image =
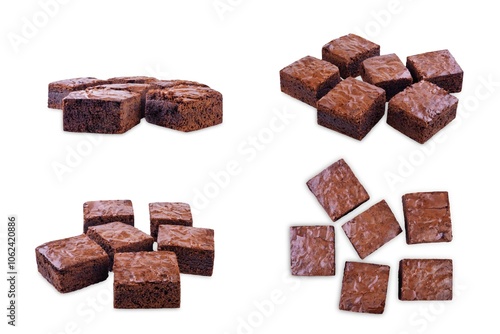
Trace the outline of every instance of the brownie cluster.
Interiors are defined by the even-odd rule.
[[[130,200],[87,201],[83,206],[84,233],[73,237],[48,242],[37,247],[35,251],[38,270],[59,292],[66,293],[106,280],[110,271],[114,272],[114,308],[180,308],[181,292],[180,273],[208,276],[212,276],[214,260],[214,233],[212,229],[193,227],[193,221],[189,204],[184,203],[168,202],[150,203],[150,235],[134,227],[134,211]],[[157,251],[152,250],[157,240]]]
[[[328,42],[322,49],[322,59],[307,56],[292,63],[280,71],[280,85],[283,92],[316,108],[318,124],[361,141],[379,121],[385,113],[387,101],[387,123],[397,130],[414,140],[423,144],[455,118],[459,99],[449,93],[461,92],[464,72],[448,50],[429,52],[407,57],[406,67],[395,53],[380,56],[380,46],[357,35],[349,34]],[[354,79],[360,75],[362,80]]]
[[[88,77],[63,80],[50,83],[48,89],[48,108],[63,109],[63,131],[114,134],[124,133],[140,123],[142,117],[152,124],[185,132],[190,132],[222,123],[222,94],[203,84],[191,81],[181,80],[160,80],[150,77],[137,76],[133,77],[120,77],[104,80]]]
[[[448,192],[420,192],[406,194],[402,197],[407,245],[423,243],[448,242],[452,241],[452,230]],[[335,228],[331,225],[317,225],[313,226],[292,226],[290,230],[291,274],[297,276],[332,276],[336,274],[335,253]],[[341,310],[369,313],[384,313],[390,269],[389,265],[347,261],[345,264],[339,306]],[[331,219],[335,222],[370,199],[368,193],[345,161],[341,159],[330,166],[308,181],[307,185]],[[452,259],[401,259],[399,270],[399,300],[452,300]],[[362,260],[402,233],[402,228],[386,201],[382,200],[343,224],[342,229]]]

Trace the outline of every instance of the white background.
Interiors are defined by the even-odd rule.
[[[6,223],[8,214],[18,214],[19,226],[18,329],[6,325],[6,279],[1,279],[2,328],[33,333],[96,333],[108,330],[130,332],[162,331],[176,333],[235,333],[336,332],[431,333],[484,330],[495,326],[498,315],[497,247],[500,222],[497,217],[499,177],[498,140],[500,73],[498,66],[498,14],[489,1],[454,2],[450,1],[294,1],[226,0],[215,2],[226,6],[223,14],[218,13],[212,0],[188,1],[62,1],[47,17],[39,1],[1,2],[0,15],[2,30],[1,90],[2,94],[0,219]],[[322,44],[352,31],[381,44],[381,54],[396,52],[403,61],[408,55],[448,48],[466,72],[457,119],[429,143],[420,146],[381,121],[361,143],[317,125],[314,109],[279,92],[279,69],[308,54],[320,57]],[[194,225],[216,229],[216,261],[213,278],[182,275],[182,308],[175,310],[115,310],[112,306],[112,274],[108,280],[73,293],[60,294],[37,272],[34,249],[41,243],[82,233],[82,202],[101,199],[132,199],[138,228],[149,231],[148,203],[156,201],[186,201],[194,207]],[[48,82],[82,76],[105,78],[124,75],[150,75],[165,79],[187,79],[206,83],[224,94],[224,124],[204,130],[185,134],[143,122],[125,134],[100,136],[62,132],[61,111],[46,108]],[[380,316],[339,311],[338,307],[344,261],[359,259],[339,226],[381,199],[386,199],[402,225],[401,194],[429,190],[448,190],[450,195],[454,240],[450,243],[406,246],[403,233],[364,261],[392,265],[385,313]],[[307,180],[341,157],[348,162],[371,196],[371,201],[336,223],[337,276],[324,278],[292,278],[289,274],[289,226],[300,224],[333,224],[304,184]],[[397,299],[397,262],[404,257],[453,258],[455,298],[449,302],[402,302]],[[210,173],[222,174],[228,164],[237,164],[236,172],[215,187]],[[15,48],[8,39],[21,35],[28,21],[39,25]],[[5,245],[6,229],[2,226],[0,263],[6,263]],[[68,167],[59,179],[54,170],[55,165]],[[386,177],[399,175],[392,187]]]

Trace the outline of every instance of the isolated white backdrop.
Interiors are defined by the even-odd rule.
[[[2,88],[0,220],[7,221],[7,214],[17,214],[20,225],[18,251],[19,270],[18,329],[9,328],[3,315],[2,328],[40,333],[95,333],[111,330],[130,332],[156,330],[180,333],[219,333],[348,332],[434,333],[493,328],[498,311],[489,305],[500,297],[496,278],[496,246],[500,229],[496,214],[499,182],[498,141],[500,74],[498,66],[498,15],[488,0],[471,2],[388,0],[339,2],[327,1],[204,0],[196,1],[107,1],[31,0],[1,3],[0,15],[2,30]],[[402,59],[411,54],[448,48],[466,72],[458,118],[440,135],[426,145],[419,145],[388,126],[383,119],[361,143],[316,125],[316,110],[279,92],[279,69],[307,54],[320,57],[322,44],[350,32],[361,34],[380,44],[382,54],[395,52]],[[33,248],[44,242],[82,233],[82,202],[100,199],[132,199],[136,215],[136,227],[149,231],[147,205],[154,201],[189,201],[195,208],[194,225],[216,229],[216,261],[213,278],[182,275],[182,307],[177,310],[114,310],[111,302],[112,276],[106,282],[69,294],[59,294],[37,272]],[[60,111],[46,108],[47,83],[60,79],[82,76],[105,78],[124,75],[147,75],[194,80],[208,84],[224,94],[224,124],[206,130],[186,134],[150,125],[144,121],[125,135],[109,136],[63,133]],[[338,311],[338,307],[344,261],[359,259],[339,226],[380,199],[386,199],[402,225],[401,195],[409,191],[446,190],[450,192],[454,239],[451,243],[407,246],[402,234],[364,261],[392,265],[385,314],[378,316]],[[349,163],[373,199],[334,225],[337,233],[337,276],[324,278],[292,278],[289,274],[289,225],[332,223],[304,184],[311,177],[341,157]],[[454,300],[446,303],[400,302],[397,298],[397,262],[404,257],[445,257],[454,259]],[[1,261],[5,262],[5,227],[1,227]],[[6,281],[2,278],[0,306],[6,304]],[[59,178],[52,167],[66,165],[66,172]],[[397,178],[394,185],[387,181],[388,174]],[[215,174],[221,178],[218,186],[212,181]]]

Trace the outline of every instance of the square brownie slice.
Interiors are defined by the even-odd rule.
[[[48,107],[56,109],[62,109],[63,105],[62,101],[70,92],[83,90],[89,87],[100,85],[108,83],[108,81],[104,80],[97,79],[92,77],[84,77],[80,78],[76,78],[57,81],[48,84]]]
[[[123,83],[119,84],[108,84],[91,87],[94,89],[120,90],[123,90],[139,94],[141,98],[141,102],[140,111],[141,109],[140,118],[144,117],[145,110],[146,94],[152,86],[148,84],[132,83]]]
[[[363,259],[400,234],[402,230],[393,213],[385,200],[382,200],[343,225],[342,228],[351,242],[361,259]]]
[[[186,84],[181,84],[159,89],[152,89],[147,94],[145,116],[146,121],[152,124],[185,132],[195,131],[222,123],[223,113],[223,99],[222,94],[215,90],[205,86]]]
[[[193,220],[191,210],[189,204],[185,203],[175,202],[156,202],[154,203],[149,203],[150,223],[150,233],[154,240],[157,240],[158,233],[158,229],[159,225],[166,224],[175,225],[192,226]]]
[[[410,71],[415,81],[425,80],[433,83],[437,85],[451,93],[460,92],[462,88],[463,76],[463,71],[452,55],[448,50],[441,50],[437,51],[429,52],[407,57],[407,67]]]
[[[341,81],[338,67],[326,61],[311,56],[307,56],[283,68],[280,72],[280,81],[281,91],[293,97],[314,107],[316,106],[317,101],[336,85]]]
[[[120,253],[116,254],[113,268],[114,274],[114,282],[113,286],[114,296],[114,308],[127,309],[162,308],[180,308],[181,289],[180,274],[175,253],[169,252],[133,252],[131,253]]]
[[[89,238],[84,234],[77,236],[48,242],[37,247],[35,251],[38,270],[44,278],[60,292],[64,293],[74,291],[82,288],[105,280],[108,276],[109,258],[105,251],[96,243]]]
[[[76,132],[101,133],[113,134],[124,133],[139,123],[141,118],[141,98],[140,94],[123,90],[99,89],[89,88],[84,91],[80,91],[72,92],[63,99],[63,131]]]
[[[308,181],[307,185],[309,189],[315,196],[320,204],[324,209],[332,220],[336,221],[365,202],[370,198],[365,189],[355,176],[351,169],[343,159],[341,159],[330,166]]]
[[[145,84],[157,81],[159,80],[155,78],[147,76],[126,76],[122,77],[116,77],[110,78],[108,79],[109,83],[114,84],[132,84],[130,83],[137,84]]]
[[[362,140],[384,115],[386,97],[383,89],[362,81],[351,78],[347,78],[340,83],[317,102],[317,120],[318,124],[358,140]]]
[[[411,193],[403,195],[403,208],[405,221],[406,237],[407,244],[429,243],[436,242],[448,242],[452,241],[452,224],[450,214],[450,208],[448,192],[421,192],[419,193]]]
[[[176,225],[160,225],[158,232],[158,251],[171,251],[176,254],[181,274],[182,273],[207,276],[211,276],[213,271],[214,259],[214,231],[210,229]]]
[[[339,67],[341,78],[354,77],[360,75],[361,71],[361,63],[368,58],[380,55],[380,46],[374,43],[354,34],[349,34],[333,40],[323,46],[322,51],[322,59],[330,62]]]
[[[103,200],[99,201],[88,201],[83,204],[84,224],[84,233],[86,233],[88,228],[89,227],[118,221],[129,225],[134,226],[134,213],[132,203],[130,200]]]
[[[331,276],[335,275],[335,235],[333,226],[294,226],[290,228],[291,256],[291,271],[292,275],[301,276]]]
[[[112,270],[114,257],[116,253],[146,251],[153,251],[153,238],[147,234],[132,226],[121,222],[112,222],[106,224],[89,227],[86,234],[104,249],[108,255],[110,260],[110,270]]]
[[[393,96],[402,91],[413,82],[412,75],[396,54],[388,54],[369,58],[362,62],[361,71],[362,80],[385,90],[386,94],[386,100],[390,100]]]
[[[386,265],[382,265],[349,261],[345,263],[339,307],[340,310],[355,312],[365,313],[382,314],[384,311],[389,277],[390,267]]]
[[[445,90],[432,83],[425,81],[421,81],[408,87],[403,91],[394,96],[389,102],[388,109],[387,123],[397,130],[414,140],[422,144],[428,140],[455,118],[458,104],[458,99],[450,94]]]
[[[452,300],[453,270],[452,260],[448,259],[402,259],[399,264],[399,299],[404,301],[425,300]]]

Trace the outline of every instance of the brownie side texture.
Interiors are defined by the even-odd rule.
[[[84,77],[80,78],[67,79],[49,83],[48,88],[48,107],[56,109],[62,109],[63,107],[62,101],[70,92],[83,90],[89,87],[110,83],[106,80],[102,80],[91,77]]]
[[[158,251],[171,251],[176,254],[181,274],[182,273],[207,276],[211,276],[213,272],[214,258],[214,231],[210,229],[176,225],[160,225],[158,232]]]
[[[451,259],[402,259],[399,264],[399,299],[404,301],[423,300],[452,300],[453,292],[453,264]]]
[[[100,246],[85,235],[84,234],[77,236],[48,242],[39,246],[35,249],[38,270],[44,278],[60,292],[64,293],[74,291],[82,288],[105,280],[108,276],[109,259],[107,254]]]
[[[129,309],[156,308],[179,308],[181,299],[181,286],[179,270],[175,254],[171,252],[135,252],[131,253],[119,253],[115,255],[115,260],[113,269],[114,273],[114,282],[113,286],[114,296],[114,308]]]
[[[112,270],[114,257],[116,253],[128,252],[149,251],[153,251],[153,238],[147,234],[132,226],[121,222],[112,222],[106,224],[88,227],[87,236],[93,240],[103,248],[109,256],[110,262],[110,270]]]
[[[192,226],[193,220],[190,206],[186,203],[174,202],[157,202],[149,204],[150,222],[150,233],[152,237],[156,240],[158,235],[158,226],[164,224],[177,225]]]
[[[331,276],[335,275],[335,234],[333,226],[292,226],[290,230],[291,256],[291,274],[297,276]]]
[[[362,140],[384,115],[385,109],[385,91],[381,88],[375,86],[352,78],[347,78],[340,83],[318,101],[317,108],[317,120],[318,124],[351,137],[358,140]]]
[[[336,85],[341,81],[338,67],[326,61],[310,56],[306,56],[283,68],[280,72],[280,83],[281,91],[293,97],[314,107],[316,106],[317,101]]]
[[[330,62],[339,67],[341,78],[354,77],[360,75],[361,71],[361,63],[368,58],[380,55],[380,46],[374,43],[354,34],[349,34],[333,40],[323,46],[322,51],[322,59]]]
[[[84,226],[84,233],[87,232],[88,227],[118,221],[129,225],[134,226],[134,213],[132,203],[130,200],[101,200],[99,201],[88,201],[83,204]]]
[[[455,118],[458,104],[458,99],[450,94],[445,90],[432,83],[425,81],[420,81],[408,87],[404,90],[396,95],[389,101],[388,110],[387,123],[397,130],[414,140],[422,144],[428,140],[448,124]]]
[[[337,220],[368,200],[369,196],[365,189],[355,176],[351,169],[342,158],[312,178],[307,182],[307,186],[333,221]]]
[[[122,90],[98,89],[90,88],[84,91],[78,91],[72,92],[63,99],[63,131],[76,132],[101,133],[113,134],[124,133],[139,123],[141,118],[141,99],[140,94]]]

